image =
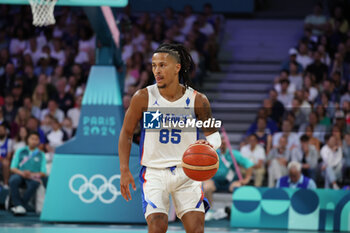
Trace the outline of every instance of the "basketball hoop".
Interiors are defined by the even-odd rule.
[[[33,16],[33,25],[41,27],[50,25],[55,24],[54,12],[54,8],[57,1],[58,0],[29,0],[29,4],[30,3]]]

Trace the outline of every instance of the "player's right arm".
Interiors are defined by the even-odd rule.
[[[148,92],[146,88],[145,88],[136,92],[132,98],[130,105],[125,114],[123,125],[120,134],[119,139],[118,150],[120,163],[120,167],[121,177],[120,179],[121,193],[125,200],[131,200],[131,196],[129,188],[130,183],[135,191],[136,189],[135,183],[129,168],[129,163],[130,153],[134,131],[137,125],[141,119],[143,112],[147,109],[148,103]]]

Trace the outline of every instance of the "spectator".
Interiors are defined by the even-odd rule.
[[[333,103],[339,102],[340,100],[340,95],[339,90],[336,90],[335,88],[335,84],[333,80],[331,79],[327,79],[323,81],[323,94],[324,92],[327,96],[329,101]],[[322,102],[322,100],[317,101],[320,102]],[[322,98],[322,93],[321,96]]]
[[[289,72],[289,76],[288,78],[291,83],[292,84],[294,85],[296,90],[301,90],[303,85],[303,79],[301,73],[298,69],[298,63],[296,62],[292,62],[290,63]]]
[[[265,155],[265,151],[263,147],[262,146],[258,144],[258,139],[257,135],[253,134],[248,137],[249,143],[241,148],[241,153],[244,157],[248,159],[254,164],[253,168],[254,180],[254,186],[258,187],[262,186],[263,180],[265,173],[265,168],[264,163],[266,158]]]
[[[291,157],[291,161],[296,161],[301,164],[302,174],[308,177],[310,177],[314,180],[316,180],[316,171],[318,164],[319,155],[318,152],[314,146],[309,143],[310,139],[307,135],[305,135],[305,134],[301,136],[300,141],[301,146],[292,150]]]
[[[188,5],[187,4],[184,8],[184,21],[185,25],[183,29],[182,30],[183,34],[188,35],[190,31],[194,22],[196,21],[196,17],[193,13],[193,9],[192,6]]]
[[[50,51],[49,47],[45,46],[44,45],[43,51],[40,56],[38,63],[38,65],[34,70],[34,74],[37,76],[41,75],[39,74],[44,74],[48,76],[52,75],[53,71],[54,71],[50,55]]]
[[[343,166],[343,170],[342,174],[344,178],[344,179],[348,179],[347,181],[349,182],[350,174],[350,132],[348,131],[347,131],[344,138],[342,145],[343,157],[344,157]]]
[[[305,89],[298,91],[295,92],[295,98],[299,99],[301,104],[300,106],[300,110],[305,117],[308,118],[310,113],[311,113],[312,109],[312,107],[309,101],[309,91]]]
[[[48,103],[48,107],[42,111],[40,120],[43,120],[45,116],[49,114],[51,116],[55,118],[60,122],[62,122],[64,118],[64,112],[60,109],[59,109],[57,104],[55,100],[50,100]]]
[[[289,78],[290,74],[290,72],[286,70],[282,70],[280,73],[279,77],[277,77],[275,83],[276,81],[275,88],[278,93],[281,93],[282,85],[281,81],[288,80],[288,84],[287,91],[288,93],[293,95],[296,90],[296,88],[295,84],[290,82]]]
[[[297,134],[297,133],[290,131],[292,130],[292,126],[290,121],[288,120],[284,120],[282,126],[282,131],[274,134],[272,139],[272,143],[273,147],[277,147],[280,141],[280,139],[282,136],[286,136],[288,138],[287,143],[288,141],[287,148],[289,150],[290,150],[298,146],[299,144],[299,138]]]
[[[323,109],[327,112],[325,112],[327,116],[331,119],[334,117],[335,111],[336,110],[335,105],[336,102],[334,102],[330,101],[330,94],[326,92],[322,92],[318,98],[317,106],[318,108],[318,105],[322,105]]]
[[[292,93],[289,91],[288,90],[290,82],[288,79],[283,79],[279,81],[279,83],[281,88],[279,93],[277,99],[283,104],[284,108],[288,108],[291,104],[293,97],[294,92]]]
[[[321,58],[321,54],[317,51],[315,51],[313,56],[314,62],[308,65],[306,69],[306,72],[309,72],[315,75],[315,81],[317,85],[327,78],[328,70],[328,68],[326,64],[322,63]]]
[[[176,23],[176,19],[174,11],[171,7],[167,7],[164,12],[165,12],[164,19],[164,23],[166,27],[166,28],[170,28]]]
[[[299,134],[303,135],[307,130],[306,131],[307,126],[312,126],[313,132],[312,137],[314,137],[318,139],[318,140],[322,142],[324,141],[324,137],[327,131],[327,127],[326,126],[319,123],[319,121],[318,114],[315,112],[311,112],[308,119],[308,122],[306,122],[300,126],[299,130]]]
[[[298,49],[299,50],[296,59],[297,62],[302,65],[304,71],[313,61],[313,60],[311,56],[309,54],[308,48],[306,43],[300,41]]]
[[[273,88],[269,93],[269,98],[271,102],[272,106],[269,104],[267,107],[267,111],[271,110],[270,114],[267,115],[273,120],[279,125],[281,123],[283,114],[285,109],[283,104],[278,99],[278,93]]]
[[[208,37],[214,34],[215,32],[213,25],[209,23],[206,19],[205,15],[204,14],[200,14],[197,19],[199,24],[199,31]]]
[[[21,27],[17,27],[15,30],[15,36],[10,40],[9,51],[11,56],[19,56],[23,53],[26,48],[27,42],[25,39],[24,31]]]
[[[301,108],[301,100],[297,98],[294,98],[292,101],[291,108],[290,112],[292,112],[295,118],[295,121],[293,126],[291,127],[299,129],[300,125],[305,122],[307,121],[307,117],[303,112]]]
[[[271,149],[272,145],[272,136],[271,132],[267,126],[267,122],[266,118],[260,117],[258,117],[257,122],[257,127],[256,132],[253,132],[257,135],[258,139],[258,143],[262,146],[263,146],[266,152],[267,155]]]
[[[320,153],[322,158],[323,163],[322,164],[322,168],[321,168],[324,174],[325,178],[325,188],[329,188],[332,184],[332,189],[339,189],[339,187],[337,183],[337,181],[341,179],[342,167],[342,160],[343,156],[342,151],[342,147],[337,144],[336,139],[333,135],[326,135],[325,139],[326,143],[322,148]]]
[[[317,50],[320,54],[321,58],[321,62],[327,65],[328,66],[330,66],[331,62],[330,56],[329,55],[326,50],[324,45],[320,44],[319,46],[318,44]]]
[[[233,192],[234,188],[239,187],[245,185],[249,183],[251,178],[252,172],[253,163],[248,159],[243,156],[239,151],[233,150],[232,152],[236,161],[238,165],[246,169],[245,177],[241,181],[237,179],[236,170],[235,166],[229,151],[226,146],[224,138],[222,142],[220,149],[217,150],[220,160],[219,167],[217,172],[214,177],[210,180],[204,181],[203,186],[205,195],[208,199],[210,204],[213,205],[213,192],[218,191]]]
[[[341,135],[346,132],[346,128],[345,115],[343,111],[341,110],[337,110],[335,113],[333,121],[334,123],[333,130],[335,126],[336,127],[338,131],[339,131]]]
[[[334,10],[334,16],[330,19],[330,23],[332,27],[333,30],[337,30],[335,29],[338,27],[340,32],[344,34],[346,34],[347,33],[349,29],[349,25],[347,20],[344,16],[342,7],[340,6],[336,6]],[[337,24],[340,26],[337,26],[335,25]]]
[[[36,133],[31,132],[28,136],[27,143],[29,145],[21,149],[17,150],[11,163],[11,170],[13,174],[10,179],[11,197],[12,204],[15,206],[10,209],[15,215],[25,214],[28,207],[28,202],[35,193],[41,182],[41,179],[46,176],[46,162],[44,153],[38,148],[40,142],[39,135]],[[26,185],[26,190],[22,198],[19,191],[19,189],[23,183]]]
[[[23,101],[23,106],[30,114],[31,115],[37,118],[38,119],[39,119],[41,114],[41,110],[36,106],[33,105],[32,100],[30,97],[25,97]]]
[[[24,55],[30,55],[31,58],[33,62],[33,65],[37,65],[38,62],[42,54],[41,48],[38,47],[36,37],[35,38],[34,36],[29,39],[29,47],[24,51]]]
[[[17,135],[19,131],[20,127],[25,126],[26,126],[28,120],[30,116],[30,112],[25,108],[24,107],[20,107],[18,110],[17,114],[14,120],[11,125],[11,130],[10,132],[11,138],[15,137],[15,135]]]
[[[281,70],[288,70],[290,73],[290,64],[295,63],[297,66],[297,71],[298,73],[302,73],[303,69],[302,65],[296,61],[297,55],[298,55],[298,51],[294,48],[290,48],[288,54],[289,52],[289,59],[283,62],[281,66]]]
[[[331,135],[334,136],[335,140],[336,143],[338,147],[341,147],[343,138],[343,133],[337,125],[333,125],[331,132]]]
[[[14,105],[14,99],[12,94],[7,94],[5,98],[5,104],[2,108],[4,119],[5,121],[9,123],[12,122],[15,118],[17,113],[17,109]]]
[[[39,120],[34,117],[30,117],[27,122],[27,126],[25,127],[29,130],[27,131],[36,132],[39,134],[40,138],[40,143],[43,144],[47,141],[46,140],[44,132],[40,129],[39,124]]]
[[[124,92],[128,92],[130,87],[132,86],[136,86],[136,90],[141,89],[139,88],[143,87],[146,82],[148,77],[147,74],[144,69],[144,65],[143,60],[144,62],[143,56],[141,52],[137,52],[132,55],[131,59],[127,61],[127,68],[125,80],[124,85]]]
[[[13,143],[12,139],[9,138],[7,134],[7,129],[4,125],[0,125],[0,164],[2,169],[2,173],[4,184],[4,188],[8,190],[8,183],[10,175],[10,164],[12,156],[13,148]]]
[[[5,71],[4,73],[0,78],[1,82],[0,80],[1,94],[3,95],[5,92],[5,90],[9,90],[8,91],[12,89],[14,85],[15,76],[16,70],[14,64],[10,63],[7,63],[5,67]]]
[[[22,128],[21,126],[18,133],[14,138],[14,143],[13,148],[14,152],[15,152],[20,149],[26,146],[26,140],[28,136],[28,129],[27,131],[26,127],[22,126]]]
[[[308,73],[310,74],[305,75],[304,78],[304,88],[309,91],[309,96],[308,100],[313,103],[318,95],[318,90],[314,85],[313,79],[311,78],[312,74]]]
[[[47,95],[49,99],[54,99],[57,95],[57,91],[55,87],[49,80],[47,75],[42,73],[42,74],[39,75],[38,80],[38,85],[43,85],[46,90]]]
[[[331,118],[326,114],[326,110],[323,105],[318,105],[316,108],[316,113],[318,114],[319,118],[319,124],[326,126],[327,128],[331,126]]]
[[[344,60],[344,55],[339,52],[336,52],[334,56],[334,58],[329,69],[331,74],[332,73],[337,72],[337,71],[341,73],[341,75],[345,81],[349,80],[349,69],[348,65]],[[342,45],[343,47],[343,44],[339,44]]]
[[[272,149],[268,155],[267,159],[268,173],[268,186],[270,187],[274,187],[275,185],[276,180],[277,180],[281,177],[287,174],[287,166],[288,162],[290,159],[290,150],[287,149],[288,140],[287,136],[284,135],[279,138],[279,142],[277,146]]]
[[[77,96],[75,102],[75,107],[68,110],[67,115],[72,121],[73,127],[75,129],[77,129],[79,122],[80,114],[81,110],[82,100],[83,96],[81,95],[79,96]]]
[[[260,118],[264,118],[266,121],[266,130],[270,132],[270,134],[272,134],[278,131],[278,127],[274,121],[268,117],[267,116],[267,110],[269,109],[264,106],[264,108],[260,108],[257,115],[256,121],[252,123],[248,130],[247,131],[246,136],[248,136],[255,133],[257,130],[258,126],[257,122],[258,123],[257,119]]]
[[[66,133],[62,128],[62,127],[57,119],[51,116],[51,126],[52,130],[47,133],[47,137],[48,147],[50,149],[46,149],[50,152],[54,152],[55,148],[63,144],[64,141],[68,140],[68,137]]]
[[[65,78],[60,78],[56,84],[57,94],[55,98],[55,100],[58,105],[59,109],[63,110],[66,113],[68,110],[74,106],[74,97],[69,93],[68,93],[65,91],[66,85],[67,82]]]
[[[34,106],[38,107],[41,110],[47,107],[48,97],[47,91],[45,85],[41,84],[38,84],[35,89],[32,95],[33,105]]]
[[[323,10],[323,6],[319,3],[315,5],[314,8],[313,14],[309,15],[305,18],[304,24],[305,28],[309,28],[312,29],[312,34],[316,36],[320,36],[321,35],[325,32],[327,24],[327,19],[325,15],[324,16],[322,12]]]
[[[340,101],[340,105],[343,106],[343,103],[346,101],[350,102],[350,81],[347,85],[346,83],[344,90],[345,88],[345,93],[343,93],[343,95],[341,97]]]
[[[46,136],[48,133],[48,132],[52,130],[51,125],[52,125],[51,121],[51,117],[48,113],[41,122],[40,124],[40,128]]]
[[[38,81],[37,78],[34,73],[34,69],[33,66],[29,65],[26,65],[24,68],[24,74],[23,78],[24,80],[23,91],[24,95],[29,96],[33,93]]]
[[[0,50],[5,49],[7,50],[9,47],[9,39],[7,37],[5,30],[2,28],[1,27],[0,34]]]
[[[62,127],[63,131],[67,134],[67,140],[71,138],[75,135],[75,129],[73,128],[72,121],[69,117],[65,117],[62,123]]]
[[[277,182],[276,187],[279,188],[296,188],[311,189],[315,189],[317,188],[315,183],[312,179],[305,176],[301,173],[301,164],[295,161],[293,161],[288,164],[288,169],[289,175],[287,176],[281,177]]]
[[[8,122],[6,122],[3,116],[3,111],[1,107],[0,108],[0,125],[4,125],[6,128],[10,128],[10,126]]]
[[[56,63],[60,66],[63,66],[65,63],[65,54],[62,48],[61,42],[59,38],[55,38],[53,41],[53,48],[51,49],[50,56],[58,62]]]

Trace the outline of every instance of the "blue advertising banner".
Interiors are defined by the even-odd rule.
[[[289,188],[278,189],[247,187],[240,187],[233,194],[233,200],[231,214],[231,219],[230,226],[235,227],[264,228],[276,228],[283,229],[304,230],[337,231],[350,231],[350,192],[343,190],[319,189],[312,190],[308,189],[287,189]]]

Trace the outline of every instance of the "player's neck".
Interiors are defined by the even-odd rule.
[[[164,98],[167,100],[172,102],[177,100],[181,98],[184,95],[185,89],[182,85],[178,83],[174,83],[174,85],[170,85],[164,88],[158,88],[159,92],[163,98]]]

